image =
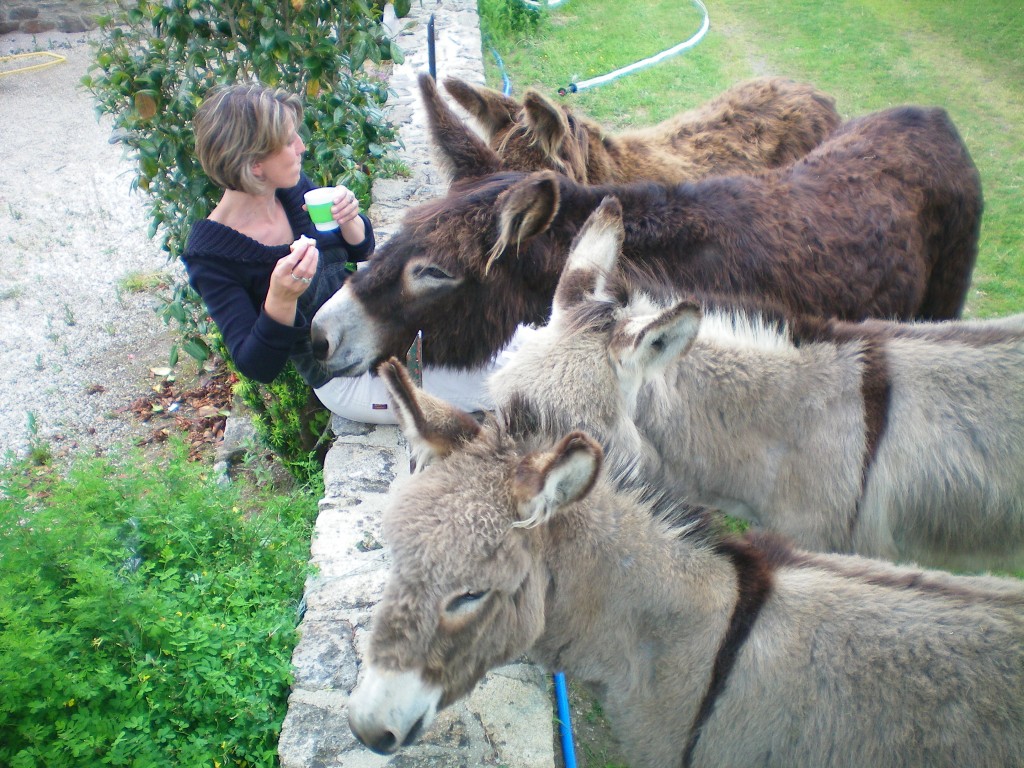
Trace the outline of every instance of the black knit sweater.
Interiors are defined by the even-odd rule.
[[[340,288],[348,274],[345,263],[365,260],[373,251],[375,242],[371,223],[363,216],[366,232],[364,241],[356,245],[346,244],[338,231],[318,232],[303,208],[303,193],[314,186],[304,173],[295,187],[277,191],[296,239],[302,234],[316,239],[320,256],[318,269],[312,283],[299,300],[295,326],[283,325],[267,315],[263,308],[276,262],[289,253],[289,245],[266,246],[230,228],[207,219],[196,222],[191,229],[182,258],[187,270],[190,283],[203,299],[211,317],[218,327],[237,368],[245,376],[264,383],[272,382],[291,358],[306,382],[313,387],[321,386],[330,379],[326,369],[313,359],[310,346],[310,322],[317,309]]]

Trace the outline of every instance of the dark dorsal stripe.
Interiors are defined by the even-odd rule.
[[[864,407],[865,448],[862,463],[861,488],[854,511],[850,519],[849,532],[850,538],[849,545],[853,546],[853,535],[859,523],[863,497],[869,475],[877,455],[878,449],[887,427],[891,405],[892,383],[886,353],[884,341],[879,339],[865,339],[862,356],[863,366],[861,377],[861,390]]]
[[[689,768],[703,728],[713,711],[717,700],[725,688],[740,651],[748,638],[772,588],[774,565],[769,556],[754,545],[751,537],[740,539],[729,539],[717,545],[716,549],[731,560],[737,572],[738,598],[715,659],[710,682],[690,729],[690,734],[683,758],[683,768]]]

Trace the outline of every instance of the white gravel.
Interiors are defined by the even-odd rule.
[[[10,451],[23,454],[30,446],[29,413],[35,416],[38,439],[47,441],[57,455],[106,447],[131,437],[136,429],[124,407],[156,382],[149,369],[167,364],[172,335],[154,312],[160,301],[152,294],[123,291],[126,276],[179,270],[147,235],[148,223],[141,194],[129,191],[133,171],[120,146],[110,144],[110,121],[97,119],[92,96],[78,85],[94,53],[85,34],[52,34],[44,36],[0,35],[0,56],[35,50],[50,50],[67,60],[41,70],[0,75],[0,459]],[[8,71],[15,65],[8,59],[0,71]]]

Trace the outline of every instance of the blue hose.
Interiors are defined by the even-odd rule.
[[[490,50],[494,58],[502,78],[502,93],[506,96],[510,96],[512,89],[511,82],[503,61],[497,50],[492,46],[490,46]]]
[[[573,768],[577,767],[572,731],[571,718],[566,681],[564,673],[560,671],[553,674],[559,727],[559,734],[565,768]]]

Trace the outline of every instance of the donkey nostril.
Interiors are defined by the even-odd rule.
[[[329,341],[321,334],[314,332],[312,335],[311,342],[314,358],[320,361],[326,360],[329,350]]]
[[[391,731],[386,731],[371,745],[369,745],[371,749],[379,754],[390,754],[394,752],[398,743],[396,736]]]

